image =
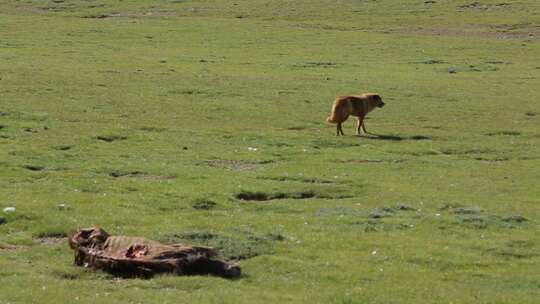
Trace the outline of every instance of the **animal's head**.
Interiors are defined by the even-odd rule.
[[[371,97],[374,102],[376,107],[382,108],[385,104],[380,96],[381,95],[376,94],[373,94]]]
[[[106,241],[109,236],[107,232],[100,228],[86,228],[78,231],[70,235],[68,239],[70,247],[73,249],[77,249],[79,247],[86,247],[93,248],[101,245]]]

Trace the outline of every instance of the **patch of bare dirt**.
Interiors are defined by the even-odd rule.
[[[209,167],[220,168],[236,171],[248,171],[257,169],[260,165],[267,164],[273,161],[257,161],[237,160],[233,160],[216,159],[212,160],[209,160],[204,163]]]
[[[338,160],[335,160],[336,163],[353,164],[359,164],[378,163],[396,163],[403,162],[406,160],[399,159],[387,161],[385,160],[380,160],[372,159],[374,160],[364,159],[342,159]]]
[[[93,14],[81,16],[81,18],[98,19],[110,18],[115,17],[120,17],[121,15],[117,13],[101,13],[97,14]]]
[[[99,140],[107,142],[111,142],[120,140],[124,140],[128,138],[126,136],[116,135],[100,135],[95,137],[98,141]]]
[[[39,245],[46,246],[53,246],[62,243],[66,243],[67,245],[67,238],[65,237],[40,237],[42,238],[37,238],[36,241]]]
[[[81,16],[81,18],[98,19],[112,18],[117,17],[130,18],[153,17],[162,17],[177,16],[177,11],[159,10],[155,11],[137,12],[121,12],[101,13],[85,15]]]
[[[271,177],[267,177],[263,176],[261,177],[257,177],[257,179],[271,180],[275,181],[284,182],[296,182],[310,184],[334,184],[337,182],[333,180],[316,178],[296,176],[289,176]]]
[[[376,160],[360,159],[359,159],[349,159],[345,160],[336,160],[337,163],[380,163],[384,161],[380,160]]]
[[[15,251],[21,248],[20,246],[11,245],[7,244],[0,244],[0,252],[5,251]]]
[[[174,10],[156,9],[137,11],[109,11],[93,13],[82,15],[78,14],[79,4],[68,2],[70,1],[58,0],[53,0],[52,3],[39,5],[34,4],[30,2],[16,6],[16,10],[39,14],[58,13],[69,13],[75,16],[82,18],[96,19],[115,18],[119,17],[128,18],[157,17],[166,17],[179,15],[179,10]],[[99,4],[90,4],[86,6],[86,8],[93,9],[99,8],[103,9],[108,5],[101,3]],[[192,13],[194,11],[188,10],[186,12]]]
[[[156,175],[141,171],[132,171],[128,172],[120,171],[115,171],[108,174],[112,177],[117,178],[138,178],[146,180],[167,180],[176,178],[175,176],[167,175]]]
[[[540,29],[534,28],[527,29],[527,32],[520,31],[520,32],[507,31],[506,29],[496,30],[491,30],[488,28],[484,28],[480,30],[454,29],[444,28],[403,28],[389,33],[406,34],[411,34],[431,36],[457,37],[472,38],[481,38],[503,40],[540,40]]]

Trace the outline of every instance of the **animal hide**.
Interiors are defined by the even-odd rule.
[[[75,252],[75,265],[100,269],[116,275],[125,276],[136,276],[149,277],[158,273],[173,273],[179,275],[214,275],[229,278],[239,277],[241,273],[240,267],[219,259],[216,251],[208,247],[199,247],[180,245],[166,245],[159,242],[137,237],[117,236],[110,236],[102,228],[88,228],[80,230],[69,237],[69,245]]]

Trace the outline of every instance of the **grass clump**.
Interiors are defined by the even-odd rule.
[[[200,210],[208,210],[212,209],[216,207],[217,203],[212,200],[204,198],[199,198],[201,199],[197,199],[192,203],[192,207],[195,209]]]

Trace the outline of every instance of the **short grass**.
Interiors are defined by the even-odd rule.
[[[535,1],[326,1],[251,1],[5,0],[0,2],[0,208],[15,207],[15,212],[0,212],[0,303],[282,303],[537,303],[540,296],[540,216],[540,43],[539,4]],[[244,276],[234,282],[218,278],[160,276],[150,280],[116,278],[72,266],[73,255],[64,238],[70,230],[97,225],[114,234],[138,235],[159,240],[217,246],[225,256],[239,260]],[[369,115],[366,128],[379,136],[353,136],[353,121],[345,123],[346,138],[335,138],[335,126],[324,123],[335,95],[365,92],[379,92],[388,106]]]

